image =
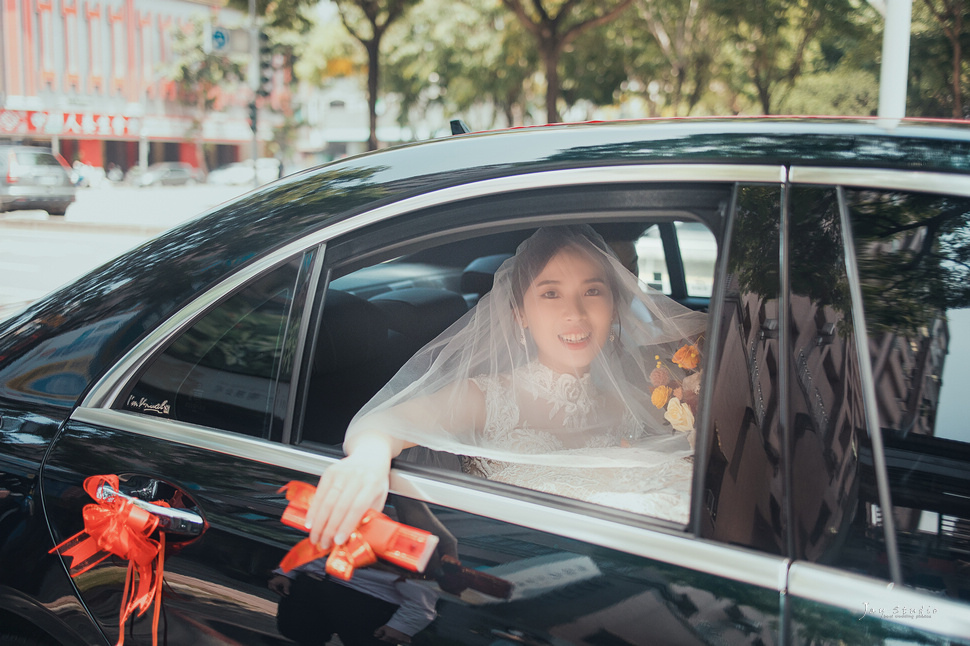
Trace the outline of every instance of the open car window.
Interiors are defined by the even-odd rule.
[[[679,270],[674,273],[680,294],[686,296],[683,267],[690,267],[695,299],[683,298],[695,310],[706,311],[713,280],[717,225],[730,196],[732,186],[711,187],[703,212],[693,217],[690,208],[698,205],[696,191],[683,191],[690,203],[679,209],[669,206],[656,215],[646,208],[638,214],[626,204],[622,218],[594,212],[585,215],[540,213],[530,222],[526,208],[513,224],[491,221],[462,232],[445,227],[426,232],[447,219],[445,212],[413,215],[404,223],[391,222],[329,243],[325,263],[328,279],[307,366],[302,423],[293,440],[308,449],[339,452],[349,421],[395,374],[421,348],[466,313],[491,289],[494,273],[541,224],[588,223],[604,237],[622,263],[626,257],[637,270],[656,262],[666,265],[673,250]],[[462,477],[475,486],[463,456],[437,455],[431,458],[416,451],[398,461],[445,474]],[[686,462],[678,477],[679,494],[671,490],[669,498],[688,512],[692,463]],[[638,251],[663,227],[676,234],[659,248],[659,257],[640,260]],[[704,241],[681,258],[676,233],[682,225],[688,237]],[[568,484],[535,480],[536,490],[570,496]],[[450,217],[451,222],[469,222],[468,212]],[[519,482],[511,492],[522,489],[522,495],[533,495]],[[605,507],[610,497],[604,494],[595,505]],[[651,283],[640,276],[643,290]],[[686,515],[679,515],[680,524],[686,524]]]

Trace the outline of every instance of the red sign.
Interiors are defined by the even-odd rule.
[[[0,134],[23,134],[82,137],[134,137],[138,135],[138,119],[119,115],[104,115],[79,112],[35,111],[25,111],[3,110],[0,114]]]

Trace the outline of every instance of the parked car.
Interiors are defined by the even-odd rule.
[[[174,186],[191,185],[203,182],[205,178],[200,169],[196,168],[185,162],[160,162],[148,166],[144,172],[133,175],[135,184],[140,187],[155,186]]]
[[[215,169],[208,174],[206,183],[221,185],[236,185],[240,186],[253,185],[254,181],[253,161],[249,159],[238,162],[234,162]],[[281,165],[280,161],[274,158],[258,158],[256,164],[257,184],[261,185],[274,181],[280,177]]]
[[[70,178],[70,169],[62,159],[54,155],[50,150],[37,147],[0,145],[0,211],[24,209],[44,209],[51,215],[65,215],[68,206],[76,200],[76,190]]]
[[[657,121],[539,127],[457,136],[349,158],[276,181],[158,237],[47,297],[0,326],[0,635],[43,644],[116,643],[128,561],[114,556],[72,579],[62,543],[84,528],[85,478],[117,474],[119,491],[160,518],[165,535],[159,634],[169,643],[226,644],[323,643],[341,618],[407,628],[414,644],[970,644],[970,437],[964,409],[970,362],[970,129],[964,124],[855,120],[734,119]],[[340,457],[347,422],[413,352],[465,313],[490,288],[493,271],[537,226],[584,222],[635,253],[639,279],[707,316],[690,519],[679,523],[495,482],[439,467],[396,460],[385,514],[439,536],[439,552],[418,578],[385,562],[358,571],[349,588],[313,571],[284,582],[276,568],[285,552],[307,534],[279,522],[286,503],[280,487],[293,479],[312,483]],[[126,622],[125,644],[152,644],[152,612]]]

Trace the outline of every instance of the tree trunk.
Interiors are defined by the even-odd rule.
[[[368,57],[368,99],[369,121],[369,131],[368,150],[375,150],[378,148],[376,102],[377,104],[379,81],[379,61],[380,37],[375,37],[367,42],[366,46]]]
[[[559,52],[555,42],[545,42],[541,44],[541,55],[544,63],[547,86],[546,93],[546,115],[547,123],[558,123],[560,119],[557,107],[559,88],[558,61],[559,57]]]
[[[953,77],[952,81],[953,91],[953,109],[952,114],[954,119],[963,119],[961,78],[962,62],[962,47],[960,39],[963,29],[963,15],[958,4],[954,14],[955,21],[952,30],[953,35],[951,39],[953,51],[952,71]]]

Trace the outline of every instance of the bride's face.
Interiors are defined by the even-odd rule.
[[[578,250],[567,249],[555,254],[536,277],[523,296],[520,323],[529,330],[537,346],[539,362],[560,373],[586,372],[608,339],[614,315],[614,302],[604,266]]]

